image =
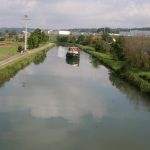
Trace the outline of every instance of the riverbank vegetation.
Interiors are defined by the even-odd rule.
[[[15,54],[19,54],[17,53],[21,51],[19,51],[20,46],[22,50],[24,46],[24,34],[22,33],[18,33],[14,31],[7,31],[3,33],[0,33],[0,61],[4,60],[11,57],[12,56],[17,55]],[[48,42],[49,38],[47,34],[43,31],[40,29],[35,29],[28,38],[28,49],[31,49],[36,48],[40,46],[42,46],[46,43]]]
[[[48,42],[49,38],[45,33],[45,32],[40,29],[35,29],[31,34],[28,39],[28,48],[31,49],[39,47],[41,43],[42,44]]]
[[[32,63],[36,64],[40,64],[41,63],[45,60],[47,51],[48,50],[50,49],[45,49],[45,50],[37,52],[38,53],[34,53],[30,55],[25,56],[24,58],[18,61],[16,61],[3,68],[0,68],[0,86],[4,86],[2,85],[7,81],[8,81],[19,72],[19,71],[27,66]]]
[[[113,70],[122,78],[126,80],[138,88],[141,92],[148,93],[150,94],[150,39],[149,37],[141,36],[128,37],[118,36],[111,36],[106,32],[101,35],[103,36],[93,35],[82,35],[76,36],[72,35],[68,36],[58,36],[57,39],[58,43],[68,43],[75,46],[79,46],[80,48],[94,57]]]
[[[18,42],[12,39],[6,39],[1,41],[0,39],[0,61],[1,61],[10,57],[17,54],[18,53],[17,50],[18,46],[23,44],[20,42]]]

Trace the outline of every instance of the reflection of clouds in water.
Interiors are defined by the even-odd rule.
[[[103,99],[98,98],[94,98],[94,100],[90,95],[88,91],[82,91],[82,95],[80,92],[80,88],[79,90],[77,87],[73,87],[69,89],[66,91],[71,93],[70,94],[64,93],[62,96],[61,93],[58,97],[57,93],[51,92],[45,89],[42,92],[41,89],[35,89],[32,91],[33,95],[22,97],[12,96],[0,97],[0,112],[22,111],[29,111],[30,109],[31,114],[33,117],[46,118],[61,117],[71,122],[80,122],[83,116],[87,114],[87,113],[91,113],[95,119],[101,119],[105,114],[106,116],[106,108]]]
[[[24,73],[28,75],[34,75],[34,73],[33,69],[30,68],[32,67],[28,67],[24,69]]]
[[[63,58],[67,57],[66,56],[66,49],[65,51],[64,47],[59,46],[58,49],[58,57]]]
[[[12,80],[11,85],[12,86],[16,88],[23,87],[25,87],[26,86],[27,78],[30,76],[34,75],[36,73],[32,70],[34,69],[31,69],[30,65],[29,67],[27,67],[18,74],[15,76],[19,79],[14,81],[15,80]]]
[[[12,85],[16,83],[14,82],[21,83],[25,82],[26,88],[18,88],[18,91],[14,88],[3,96],[4,97],[0,96],[0,112],[25,111],[30,111],[32,116],[42,118],[46,118],[61,117],[71,122],[80,122],[83,116],[87,114],[92,114],[94,118],[99,119],[106,115],[107,115],[106,104],[103,97],[100,97],[99,91],[98,87],[108,87],[112,86],[108,79],[108,70],[104,67],[101,66],[99,69],[94,69],[89,62],[88,55],[81,53],[81,65],[79,68],[75,69],[69,65],[66,65],[62,60],[57,57],[57,50],[52,51],[49,56],[41,67],[34,67],[34,65],[31,65],[23,70],[20,74],[8,84]],[[58,51],[58,55],[61,57],[65,55],[66,49],[59,47]],[[101,82],[98,85],[97,82]]]
[[[66,67],[62,66],[60,68],[59,64],[57,65],[56,63],[55,67],[51,68],[49,69],[51,70],[46,70],[51,74],[52,74],[56,76],[60,76],[65,78],[75,77],[76,78],[81,78],[91,81],[100,81],[100,85],[107,87],[111,87],[112,86],[109,80],[108,70],[103,66],[102,65],[100,69],[92,69],[91,71],[91,67],[87,65],[87,68],[83,67],[79,67],[75,69],[74,68],[69,66],[70,65],[64,66]],[[79,65],[82,66],[82,65],[83,64]]]

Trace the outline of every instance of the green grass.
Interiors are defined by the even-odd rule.
[[[150,71],[147,71],[135,68],[131,68],[131,70],[127,69],[123,70],[122,69],[126,63],[125,61],[119,61],[113,58],[114,57],[110,54],[97,52],[93,48],[85,46],[82,46],[78,45],[81,49],[92,56],[96,58],[106,66],[110,68],[116,72],[119,76],[127,81],[139,89],[141,92],[150,94]]]
[[[12,77],[15,76],[18,71],[24,68],[28,65],[35,60],[36,56],[40,54],[40,52],[36,54],[33,54],[22,59],[23,60],[16,61],[10,64],[4,68],[0,68],[0,86],[1,86]]]
[[[38,64],[43,62],[46,57],[46,52],[55,45],[51,43],[47,45],[46,44],[45,49],[43,46],[42,50],[35,53],[33,53],[29,55],[25,55],[24,58],[23,58],[20,60],[13,61],[13,62],[6,66],[2,68],[0,68],[0,86],[4,86],[3,85],[6,81],[10,80],[11,77],[15,76],[18,71],[24,68],[28,65],[33,62],[34,64]]]
[[[134,69],[134,73],[138,75],[136,76],[138,76],[142,79],[149,82],[150,84],[150,71],[149,70],[145,71],[147,70],[136,69],[135,71]]]
[[[94,48],[86,46],[80,45],[76,45],[78,46],[84,51],[88,53],[96,58],[105,65],[110,68],[116,71],[121,68],[124,63],[125,62],[121,61],[115,60],[111,54],[105,53],[96,52]]]
[[[49,37],[49,41],[52,42],[57,42],[57,35],[50,34]]]
[[[110,54],[106,54],[97,52],[92,52],[90,53],[94,56],[107,66],[112,69],[116,71],[121,68],[121,67],[123,63],[122,61],[118,61],[113,58]]]
[[[16,54],[17,54],[17,47],[11,47],[13,48],[7,47],[0,47],[0,61],[1,61],[10,57]]]

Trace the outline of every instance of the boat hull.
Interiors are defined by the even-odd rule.
[[[80,49],[77,47],[70,47],[67,52],[66,55],[66,57],[79,57],[80,55]]]
[[[68,53],[67,52],[66,57],[79,57],[81,55],[79,54],[72,53]]]

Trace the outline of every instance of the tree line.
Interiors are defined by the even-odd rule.
[[[47,42],[49,38],[48,35],[44,34],[46,33],[40,29],[35,29],[31,34],[28,39],[28,48],[31,49],[39,47],[40,44]]]
[[[149,70],[150,68],[150,39],[149,37],[139,36],[134,37],[116,36],[111,36],[107,33],[109,32],[102,32],[104,33],[100,36],[94,35],[81,35],[77,36],[73,35],[65,36],[60,35],[57,37],[57,41],[59,42],[77,44],[89,46],[94,48],[96,50],[94,51],[111,54],[116,60],[125,61],[126,66],[134,68],[135,67]]]

